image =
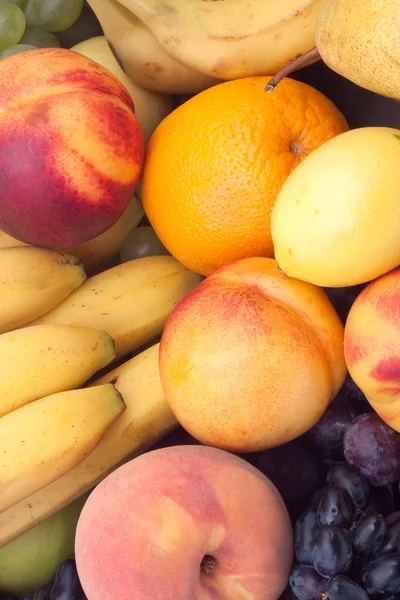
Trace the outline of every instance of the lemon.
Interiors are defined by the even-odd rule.
[[[350,286],[370,281],[400,265],[400,130],[386,127],[365,127],[343,133],[326,142],[304,159],[289,176],[281,189],[272,212],[271,232],[274,245],[275,257],[280,267],[288,276],[304,280],[320,286],[333,287]]]

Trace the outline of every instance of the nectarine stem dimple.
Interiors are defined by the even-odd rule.
[[[307,66],[316,60],[320,58],[319,50],[314,46],[311,50],[299,56],[285,66],[281,69],[270,79],[269,83],[265,86],[264,91],[268,93],[271,93],[282,79],[290,74],[294,71],[300,68]]]
[[[217,562],[215,558],[209,555],[205,555],[201,561],[200,570],[207,575],[214,571],[214,570],[216,566]]]

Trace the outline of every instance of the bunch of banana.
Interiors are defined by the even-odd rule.
[[[74,468],[51,483],[46,483],[43,477],[39,478],[41,486],[39,490],[0,513],[0,548],[61,509],[92,488],[113,470],[123,463],[148,449],[170,432],[177,427],[177,422],[169,408],[163,394],[158,371],[158,357],[159,343],[151,347],[122,364],[81,391],[89,394],[113,385],[123,396],[127,408],[123,413],[107,431],[93,452]]]
[[[223,80],[227,80],[256,75],[272,75],[297,56],[313,48],[317,17],[324,0],[248,0],[231,0],[224,2],[205,2],[201,0],[100,0],[88,0],[100,23],[112,49],[126,74],[141,87],[161,92],[180,94],[195,94]]]
[[[94,273],[99,271],[104,268],[108,267],[110,262],[116,257],[125,239],[137,226],[141,220],[144,214],[142,206],[136,194],[134,195],[124,212],[112,227],[102,234],[93,239],[62,251],[66,253],[71,254],[81,260],[87,273]],[[29,246],[1,231],[0,232],[0,249],[18,246]],[[1,263],[0,265],[0,274],[1,272]]]
[[[18,322],[24,326],[0,334],[0,353],[2,360],[0,375],[0,546],[6,544],[85,493],[121,463],[152,446],[178,425],[164,398],[158,372],[158,344],[139,354],[89,385],[94,375],[118,358],[125,356],[160,335],[169,314],[184,295],[197,285],[201,277],[189,271],[170,256],[147,257],[126,262],[86,279],[81,262],[61,252],[25,246],[0,249],[0,322],[5,331]]]

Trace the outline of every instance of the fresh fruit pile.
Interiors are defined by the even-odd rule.
[[[399,0],[235,0],[220,2],[165,0],[11,0],[0,3],[0,540],[0,600],[400,600],[400,590],[400,82],[398,31]]]

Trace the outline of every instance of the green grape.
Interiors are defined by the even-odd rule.
[[[28,44],[16,44],[18,45],[14,45],[7,47],[7,48],[0,51],[0,60],[1,60],[16,54],[30,50],[34,50],[37,49],[36,47]]]
[[[56,32],[65,31],[75,23],[81,14],[83,7],[83,0],[27,0],[25,11],[26,22],[28,26],[38,28],[50,32]]]
[[[17,6],[23,11],[24,11],[26,5],[26,1],[28,0],[7,0],[7,2],[13,4]]]
[[[142,226],[133,230],[126,238],[120,251],[120,258],[121,262],[126,262],[133,259],[148,256],[168,255],[169,253],[163,245],[152,228],[149,226]]]
[[[27,44],[32,45],[38,48],[55,47],[60,47],[60,43],[55,35],[49,32],[41,30],[35,27],[27,27],[23,36],[19,43],[23,44]]]
[[[21,39],[25,30],[25,18],[24,14],[20,8],[13,4],[5,2],[0,2],[0,51],[10,46],[17,44]]]

